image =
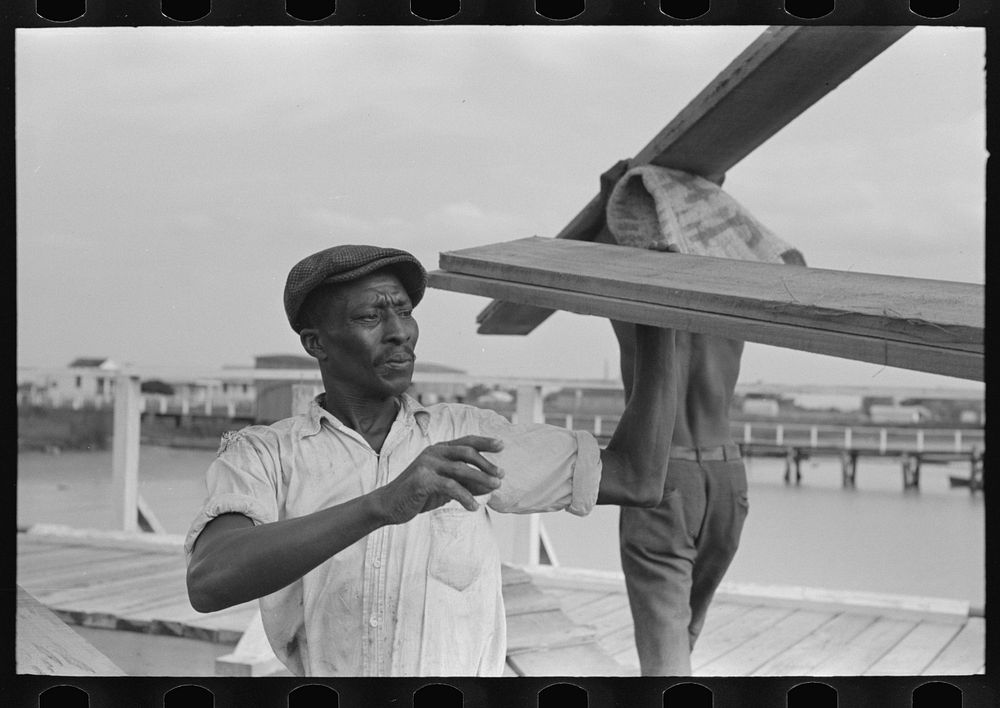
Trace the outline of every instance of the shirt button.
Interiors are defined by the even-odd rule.
[[[380,568],[381,566],[381,560],[376,558],[373,562],[373,566],[376,568]]]
[[[378,625],[378,620],[377,616],[373,615],[370,618],[369,623],[371,627],[377,627]]]

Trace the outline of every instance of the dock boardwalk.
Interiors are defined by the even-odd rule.
[[[969,615],[969,603],[952,600],[779,586],[757,586],[722,583],[692,657],[694,676],[873,675],[969,675],[985,672],[985,619]],[[528,569],[535,584],[555,599],[575,622],[594,627],[598,643],[618,661],[629,675],[639,675],[638,661],[624,581],[620,573],[542,566]]]
[[[971,616],[968,602],[793,587],[722,584],[693,657],[694,675],[768,676],[773,675],[965,675],[984,672],[985,619]],[[180,536],[95,532],[39,526],[17,536],[18,585],[38,603],[19,603],[19,621],[30,608],[50,616],[47,626],[66,650],[58,665],[79,661],[91,672],[121,673],[120,669],[98,657],[63,624],[59,633],[56,616],[64,623],[165,636],[184,637],[233,647],[222,670],[229,675],[268,675],[274,665],[255,648],[254,663],[241,666],[240,641],[258,613],[256,601],[208,614],[197,613],[187,602],[184,559]],[[560,567],[503,565],[502,572],[508,631],[507,675],[638,675],[638,663],[627,597],[621,574]],[[46,664],[26,644],[19,663],[43,674],[56,664]],[[260,643],[248,636],[246,645]]]
[[[101,663],[92,648],[84,652],[85,641],[67,641],[76,636],[65,624],[193,639],[234,647],[232,652],[216,660],[216,672],[225,675],[259,676],[285,673],[262,641],[256,601],[212,613],[200,614],[191,606],[187,596],[181,536],[89,531],[39,525],[17,535],[17,581],[34,599],[35,605],[50,618],[46,626],[61,625],[64,632],[56,637],[65,648],[61,662],[47,664],[38,660],[35,648],[25,643],[23,664],[46,674],[46,666],[64,666],[75,651],[81,653],[78,663],[91,662],[93,672],[123,673],[109,662]],[[593,628],[575,623],[564,613],[558,601],[536,588],[527,572],[506,564],[502,569],[508,636],[507,674],[517,676],[562,673],[578,669],[592,675],[620,675],[624,669],[598,645]],[[258,636],[243,638],[255,629]]]

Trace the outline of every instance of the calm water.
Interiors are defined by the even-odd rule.
[[[922,469],[920,492],[903,493],[899,464],[861,459],[855,490],[841,490],[839,462],[811,461],[803,464],[803,484],[797,487],[782,484],[783,461],[758,459],[750,461],[750,510],[740,550],[725,580],[766,584],[783,584],[955,598],[984,604],[984,496],[948,486],[948,474],[967,474],[967,466],[928,466]],[[110,452],[68,452],[58,456],[35,453],[19,454],[17,524],[55,523],[87,528],[110,529]],[[204,471],[215,455],[212,451],[142,446],[140,457],[140,492],[169,533],[184,533],[204,496]],[[600,506],[585,520],[562,513],[543,516],[560,564],[606,570],[620,570],[616,539],[617,509]]]

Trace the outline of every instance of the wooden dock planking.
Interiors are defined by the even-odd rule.
[[[628,604],[622,604],[593,621],[581,620],[577,621],[594,627],[599,636],[604,636],[623,626],[631,628],[632,624],[632,619],[630,610]]]
[[[148,572],[138,576],[120,576],[113,578],[100,577],[96,578],[91,575],[63,589],[43,590],[40,586],[28,585],[33,589],[38,587],[39,591],[34,593],[37,599],[51,607],[59,607],[72,606],[78,603],[90,601],[105,602],[110,595],[120,595],[140,590],[151,585],[158,585],[164,582],[176,581],[178,574],[175,568],[151,568]]]
[[[743,614],[758,606],[754,603],[725,601],[717,598],[709,607],[701,633],[703,635],[720,630]]]
[[[800,675],[925,673],[962,674],[984,671],[984,620],[962,616],[968,603],[852,593],[838,606],[833,592],[819,589],[746,587],[728,584],[718,593],[693,656],[696,674]],[[555,671],[572,675],[637,675],[638,663],[627,596],[621,576],[566,568],[528,569],[504,566],[502,574],[513,672]],[[208,614],[197,613],[186,597],[183,554],[176,548],[114,540],[116,554],[108,554],[99,541],[81,544],[69,539],[73,552],[85,558],[94,552],[113,577],[99,577],[85,561],[74,565],[80,577],[74,580],[63,565],[65,554],[53,553],[54,539],[35,543],[19,534],[18,553],[53,560],[51,570],[67,587],[50,590],[58,615],[71,622],[236,645],[256,610],[256,601]],[[42,564],[35,564],[34,583],[49,588]],[[812,631],[804,632],[807,624],[823,614],[829,618]]]
[[[798,642],[773,656],[750,675],[757,676],[810,675],[815,666],[825,660],[848,644],[867,627],[875,621],[875,616],[849,613],[841,613]]]
[[[861,675],[882,657],[916,627],[917,621],[894,619],[880,617],[859,633],[850,644],[842,647],[814,667],[811,674],[820,676],[841,675]]]
[[[617,627],[612,631],[606,633],[599,638],[599,642],[611,656],[617,656],[619,653],[626,652],[630,649],[635,649],[635,643],[634,628],[630,617],[629,621]]]
[[[560,588],[558,595],[560,605],[564,611],[570,612],[574,612],[588,604],[602,598],[607,592],[600,590],[575,590],[564,588]],[[543,590],[548,594],[549,590]]]
[[[40,575],[48,577],[57,577],[60,570],[75,574],[79,569],[108,560],[116,561],[127,555],[134,557],[139,557],[138,552],[124,553],[115,549],[87,549],[83,552],[84,547],[78,546],[71,546],[55,552],[49,551],[37,555],[30,552],[24,555],[19,554],[17,566],[17,573],[19,578],[32,579]]]
[[[117,559],[113,562],[88,564],[78,567],[60,567],[53,569],[51,573],[37,572],[17,575],[19,582],[28,589],[40,600],[56,594],[71,593],[105,582],[105,572],[117,574],[121,567],[120,563]],[[146,568],[140,566],[127,575],[117,575],[124,580],[144,577]]]
[[[508,661],[519,676],[550,676],[557,675],[580,676],[602,676],[607,675],[620,676],[625,674],[625,668],[619,665],[593,643],[585,643],[560,648],[511,654]]]
[[[970,675],[976,673],[983,673],[985,669],[985,658],[983,649],[985,642],[985,618],[970,618],[961,630],[923,672],[924,675]]]
[[[129,610],[169,600],[181,594],[186,595],[183,574],[171,572],[163,578],[159,578],[154,582],[143,583],[141,578],[135,582],[125,583],[107,588],[100,588],[95,592],[68,602],[51,603],[50,606],[58,610],[70,610],[83,616],[94,614],[111,614],[116,615]]]
[[[962,629],[960,625],[931,622],[922,622],[863,673],[867,675],[916,675],[922,673]]]
[[[562,611],[546,611],[508,617],[507,626],[508,654],[513,655],[519,652],[583,643],[593,638],[594,632],[591,628],[571,623]]]
[[[751,675],[763,665],[769,657],[785,650],[821,627],[832,619],[831,613],[803,610],[796,610],[770,627],[767,632],[760,633],[739,646],[711,661],[700,665],[698,673],[702,676],[742,676]]]
[[[505,612],[507,616],[544,611],[559,610],[560,606],[559,602],[551,596],[546,594],[530,583],[518,583],[506,586],[503,595]]]
[[[24,583],[31,585],[36,598],[41,599],[66,594],[74,594],[87,589],[114,586],[132,581],[141,582],[144,578],[157,577],[178,572],[178,560],[161,556],[155,556],[136,559],[119,559],[89,566],[84,574],[78,569],[61,574],[45,575],[43,582],[34,582],[30,576],[24,577],[18,576]]]
[[[791,614],[792,610],[787,608],[762,606],[752,608],[728,623],[722,628],[702,634],[695,646],[691,659],[693,668],[696,672],[703,666],[768,629],[785,617]]]
[[[622,611],[628,612],[628,600],[617,593],[607,593],[593,601],[577,607],[567,613],[574,619],[574,621],[599,627],[605,626],[608,622],[607,617],[616,614],[620,615]],[[617,620],[611,619],[612,624]]]

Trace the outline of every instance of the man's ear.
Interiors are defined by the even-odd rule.
[[[319,330],[315,328],[303,328],[299,334],[301,343],[306,353],[318,360],[322,360],[326,358],[326,354],[319,337]]]

